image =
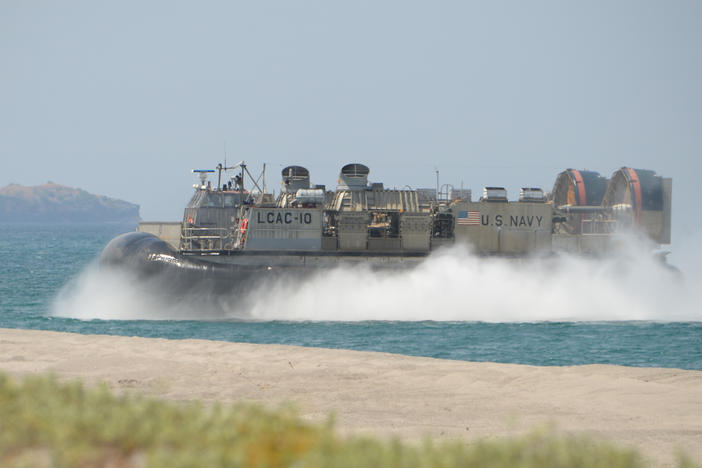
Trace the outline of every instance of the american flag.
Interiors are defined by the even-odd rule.
[[[480,225],[480,211],[459,211],[458,214],[457,221],[458,225]]]

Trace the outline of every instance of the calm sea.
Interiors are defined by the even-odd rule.
[[[579,289],[569,296],[569,286],[530,284],[528,290],[519,290],[524,300],[534,299],[526,308],[577,310],[570,320],[552,320],[553,315],[512,313],[520,304],[498,296],[504,306],[493,310],[490,321],[480,320],[481,315],[459,312],[480,306],[480,291],[475,292],[475,303],[470,293],[441,290],[443,284],[451,284],[458,272],[438,281],[435,289],[423,293],[422,297],[433,294],[441,297],[434,311],[422,301],[421,314],[412,309],[415,302],[416,276],[406,277],[406,289],[400,289],[390,280],[378,280],[363,293],[374,296],[368,301],[382,304],[383,310],[397,308],[377,315],[381,320],[368,320],[368,314],[360,313],[361,319],[348,320],[355,308],[368,310],[363,301],[345,300],[344,313],[334,314],[334,303],[323,306],[328,312],[311,318],[299,313],[286,313],[305,300],[328,301],[324,295],[314,298],[313,291],[260,301],[256,313],[195,320],[202,315],[195,305],[184,314],[180,310],[177,320],[152,320],[160,315],[147,313],[139,320],[139,310],[169,307],[140,297],[138,291],[125,291],[125,284],[100,284],[100,276],[87,279],[102,248],[117,234],[132,230],[135,226],[82,224],[74,225],[0,224],[0,327],[64,331],[87,334],[106,334],[176,339],[193,338],[258,343],[272,343],[385,352],[450,359],[545,365],[572,365],[602,363],[632,366],[655,366],[702,370],[702,321],[664,321],[667,311],[648,311],[647,320],[631,320],[631,314],[611,312],[617,321],[601,320],[609,311],[578,316],[577,307],[588,289]],[[589,303],[588,310],[611,307],[646,308],[637,290],[618,287],[601,293],[608,296]],[[492,288],[509,296],[515,276],[480,266],[481,290]],[[112,305],[111,313],[106,313],[100,296],[130,296],[130,300]],[[418,272],[432,276],[418,282],[428,284],[437,272]],[[387,290],[396,295],[394,299],[382,302]],[[366,287],[364,282],[354,285],[354,290]],[[600,288],[590,291],[596,296]]]

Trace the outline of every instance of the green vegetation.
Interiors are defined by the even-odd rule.
[[[639,467],[645,465],[637,453],[585,438],[537,432],[523,438],[477,442],[473,444],[427,442],[417,445],[355,437],[342,438],[334,434],[332,421],[319,425],[302,422],[290,408],[272,411],[251,405],[228,405],[176,404],[133,395],[114,396],[106,387],[88,388],[79,383],[62,384],[50,377],[34,377],[19,381],[0,374],[0,466],[115,467],[147,466],[166,467],[209,467],[224,466],[269,467],[511,467]]]

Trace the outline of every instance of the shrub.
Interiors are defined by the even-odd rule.
[[[290,407],[273,410],[250,404],[219,405],[181,404],[132,395],[115,395],[105,386],[87,388],[79,383],[60,384],[54,377],[40,376],[17,381],[0,374],[0,466],[113,467],[214,467],[221,466],[244,467],[483,467],[487,468],[508,467],[644,467],[641,457],[637,453],[584,437],[560,435],[550,431],[537,431],[525,437],[473,443],[452,442],[413,444],[362,437],[341,438],[335,435],[331,419],[325,424],[304,423]]]

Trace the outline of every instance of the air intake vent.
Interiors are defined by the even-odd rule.
[[[282,191],[286,193],[295,193],[300,189],[308,189],[310,185],[309,171],[305,168],[301,166],[288,166],[282,170]]]
[[[529,188],[523,187],[525,188],[521,188],[520,193],[519,202],[534,202],[541,203],[545,202],[544,191],[540,188]]]
[[[351,163],[342,167],[339,177],[338,186],[338,190],[366,190],[368,187],[368,180],[369,168],[363,164],[355,163]]]
[[[486,201],[497,201],[502,202],[507,201],[507,190],[503,187],[484,187],[483,191],[483,195],[481,200]]]

